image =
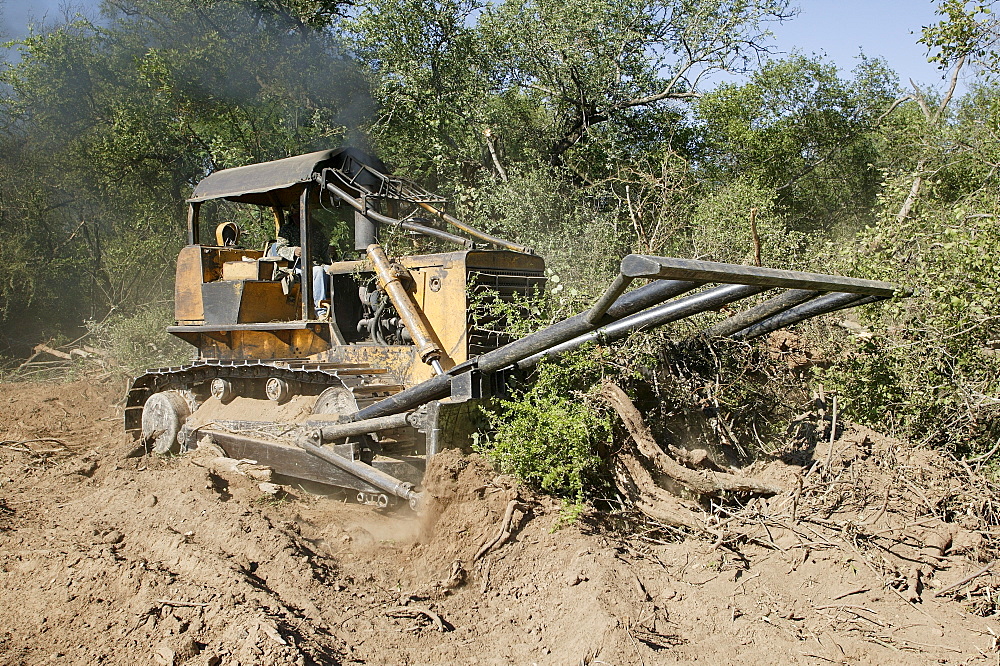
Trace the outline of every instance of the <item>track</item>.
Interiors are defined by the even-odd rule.
[[[263,394],[267,379],[275,378],[283,380],[298,393],[318,395],[328,387],[342,387],[350,390],[360,409],[404,388],[397,383],[386,383],[386,369],[362,365],[310,362],[298,360],[278,361],[225,361],[205,359],[187,365],[148,370],[133,381],[127,395],[124,416],[125,430],[137,438],[141,430],[143,408],[149,398],[158,392],[170,390],[183,390],[194,391],[202,401],[207,396],[209,383],[215,379],[224,379],[241,385],[247,393]]]

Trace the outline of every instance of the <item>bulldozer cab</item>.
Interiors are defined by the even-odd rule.
[[[188,203],[187,246],[179,256],[175,298],[178,325],[233,325],[316,320],[310,299],[311,281],[289,280],[290,261],[278,258],[273,251],[273,242],[286,219],[299,227],[296,234],[304,257],[311,258],[317,249],[313,247],[313,213],[323,196],[313,177],[326,168],[356,168],[356,174],[362,166],[380,170],[386,167],[374,159],[350,148],[317,152],[270,162],[222,170],[209,175],[199,183]],[[223,241],[222,234],[217,234],[215,244],[202,244],[201,213],[202,205],[217,199],[270,209],[274,220],[274,238],[262,249],[241,249]]]
[[[201,180],[188,202],[188,243],[178,256],[175,286],[175,325],[167,330],[196,346],[200,358],[226,361],[308,359],[324,362],[386,365],[403,384],[424,379],[507,342],[501,327],[475,306],[484,292],[508,301],[526,297],[544,284],[544,261],[523,247],[508,243],[496,250],[420,223],[413,210],[447,218],[439,209],[444,200],[408,182],[388,175],[382,162],[349,147],[218,171]],[[277,237],[280,226],[295,223],[301,256],[296,260],[274,256],[273,245],[247,250],[225,242],[220,232],[211,244],[202,243],[202,205],[217,199],[270,209]],[[357,256],[322,264],[329,295],[328,311],[319,316],[315,307],[307,257],[315,258],[327,248],[313,248],[316,211],[345,206],[353,215],[353,247]],[[396,291],[408,304],[395,303],[387,294],[368,254],[379,238],[378,227],[389,225],[463,246],[457,251],[399,257],[384,269],[398,277]],[[426,359],[428,346],[436,349],[432,361]]]

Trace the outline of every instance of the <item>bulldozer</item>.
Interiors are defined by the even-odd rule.
[[[342,148],[216,171],[199,182],[187,204],[187,242],[176,259],[175,324],[166,330],[195,347],[194,360],[182,366],[150,369],[130,383],[123,426],[151,452],[163,454],[194,449],[208,437],[229,457],[265,465],[284,477],[348,490],[361,502],[383,507],[402,501],[415,508],[421,504],[421,480],[428,460],[444,448],[468,446],[481,402],[503,394],[512,377],[524,374],[541,360],[592,342],[605,343],[707,311],[733,312],[703,332],[706,337],[748,340],[818,315],[890,298],[906,293],[894,284],[838,276],[632,253],[621,260],[619,273],[588,310],[518,339],[509,334],[511,313],[546,286],[545,262],[529,248],[485,233],[446,213],[446,200],[406,179],[393,176],[381,161],[352,148]],[[214,238],[202,243],[202,205],[220,201],[249,206],[273,217],[276,238],[288,224],[298,238],[295,254],[274,252],[273,242],[255,250],[238,246],[239,231],[231,222],[219,225]],[[352,215],[354,258],[315,263],[317,212],[335,208]],[[391,230],[433,243],[454,245],[452,250],[389,257],[378,238]],[[318,283],[327,299],[316,300]]]

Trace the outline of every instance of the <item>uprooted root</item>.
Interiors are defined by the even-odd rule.
[[[710,533],[703,514],[686,506],[674,495],[659,486],[634,453],[631,446],[626,446],[618,455],[615,466],[615,475],[618,486],[638,510],[653,520],[669,525],[686,528],[701,533]]]
[[[602,387],[602,396],[615,410],[621,418],[629,432],[638,450],[653,466],[657,472],[672,479],[685,488],[699,495],[706,496],[714,496],[724,493],[750,493],[773,495],[781,492],[782,488],[756,479],[723,472],[693,469],[684,466],[661,449],[638,411],[625,392],[616,384],[609,382]],[[625,452],[626,460],[630,453]]]

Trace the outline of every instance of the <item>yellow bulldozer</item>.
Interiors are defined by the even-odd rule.
[[[901,289],[887,283],[827,275],[645,255],[624,256],[618,275],[588,310],[525,337],[513,340],[491,299],[509,302],[508,313],[545,287],[545,261],[528,248],[481,232],[445,212],[446,201],[412,182],[390,175],[382,162],[350,147],[218,171],[201,180],[188,201],[187,243],[176,260],[175,324],[167,330],[195,347],[196,357],[187,365],[149,370],[131,382],[125,412],[125,428],[156,454],[193,449],[208,437],[232,458],[254,460],[284,476],[356,491],[359,502],[383,506],[402,500],[418,506],[425,462],[442,448],[466,445],[475,426],[473,415],[479,403],[503,392],[511,375],[528,370],[540,360],[593,341],[606,342],[710,310],[718,310],[770,290],[774,294],[710,327],[705,336],[750,339],[817,315],[893,297]],[[202,243],[201,206],[219,200],[254,207],[273,216],[276,242],[259,249],[240,248],[233,224],[220,225],[211,243]],[[316,213],[345,205],[353,217],[354,259],[317,261]],[[457,246],[454,251],[389,257],[377,240],[386,227]],[[636,279],[648,282],[630,290]]]

